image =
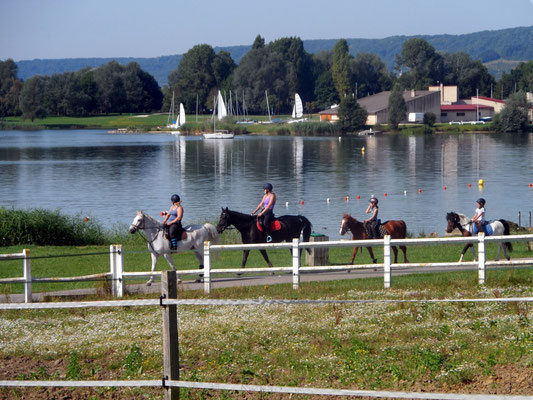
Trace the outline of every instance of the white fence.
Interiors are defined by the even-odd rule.
[[[339,389],[236,384],[182,381],[179,374],[179,345],[177,323],[177,305],[231,306],[257,304],[324,304],[397,303],[470,302],[533,302],[533,297],[511,298],[465,299],[391,300],[241,300],[177,299],[177,277],[175,271],[165,271],[161,276],[161,298],[157,300],[133,300],[24,304],[0,304],[0,310],[82,308],[103,307],[146,306],[160,305],[162,312],[163,348],[163,378],[159,380],[52,381],[22,380],[0,380],[0,387],[163,387],[166,399],[179,399],[179,388],[242,391],[268,393],[276,393],[359,397],[416,399],[479,400],[483,399],[498,400],[530,400],[532,396],[508,395],[474,394],[385,391]]]
[[[502,266],[533,266],[533,258],[521,259],[506,261],[487,261],[485,253],[486,244],[505,242],[524,242],[533,241],[533,235],[486,236],[480,233],[477,237],[422,238],[412,239],[392,239],[388,236],[379,240],[353,240],[313,242],[300,242],[297,238],[291,243],[276,243],[225,245],[211,245],[209,241],[204,244],[204,271],[198,269],[177,271],[179,276],[196,275],[203,272],[204,288],[204,293],[210,293],[212,288],[212,277],[216,275],[239,274],[276,273],[292,273],[292,283],[294,289],[298,289],[300,284],[300,274],[304,272],[349,271],[363,269],[370,269],[383,268],[384,284],[385,289],[390,287],[393,270],[412,267],[442,268],[464,266],[478,267],[478,284],[485,284],[487,267]],[[32,282],[48,282],[89,280],[105,278],[110,279],[112,284],[112,294],[117,297],[123,297],[126,278],[157,275],[161,275],[161,271],[151,272],[125,272],[124,267],[124,253],[122,245],[110,245],[110,272],[79,277],[61,278],[31,278],[31,259],[29,249],[17,254],[0,255],[0,259],[23,259],[23,277],[0,279],[0,283],[14,282],[23,283],[25,291],[25,302],[31,302]],[[392,263],[391,246],[424,246],[439,244],[445,245],[466,243],[478,244],[478,262]],[[301,266],[300,250],[308,248],[363,247],[382,247],[384,254],[384,262],[377,264],[310,266]],[[286,267],[264,268],[213,268],[212,257],[214,252],[245,250],[259,250],[262,249],[290,249],[292,254],[292,265]]]

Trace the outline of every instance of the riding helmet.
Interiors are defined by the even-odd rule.
[[[180,200],[180,196],[176,194],[173,194],[171,197],[171,201],[172,203],[179,202]]]
[[[273,186],[269,183],[265,183],[263,187],[264,190],[272,191],[273,190]]]
[[[479,198],[476,202],[480,204],[483,208],[485,204],[486,203],[484,198]]]
[[[371,203],[375,203],[377,206],[378,202],[378,199],[374,197],[373,197],[371,198],[370,198],[369,202]]]

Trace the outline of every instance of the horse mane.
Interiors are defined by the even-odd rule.
[[[143,215],[143,217],[149,220],[157,226],[161,226],[162,224],[157,220],[155,218],[148,214],[143,211],[139,211],[139,213]]]
[[[248,222],[254,218],[254,216],[236,211],[230,210],[226,208],[226,211],[231,214],[231,216],[239,220]]]
[[[343,219],[350,220],[352,220],[357,223],[357,222],[361,222],[359,221],[355,218],[353,217],[349,214],[344,214],[343,217]]]

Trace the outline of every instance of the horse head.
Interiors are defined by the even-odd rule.
[[[229,209],[226,207],[227,208],[222,208],[222,211],[220,215],[218,224],[217,225],[216,229],[219,234],[222,234],[226,228],[231,225],[230,218],[231,218]]]
[[[448,224],[446,230],[447,233],[451,233],[455,228],[461,229],[460,218],[458,214],[454,212],[447,213],[446,218],[448,222]]]
[[[348,214],[344,214],[342,219],[341,222],[341,226],[339,231],[340,235],[343,235],[350,229],[349,224],[350,219],[354,219]]]
[[[143,227],[144,217],[144,213],[141,211],[137,211],[137,213],[129,228],[129,232],[134,235],[138,229],[142,229]]]

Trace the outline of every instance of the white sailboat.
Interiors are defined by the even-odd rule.
[[[213,116],[213,133],[204,133],[203,135],[205,139],[234,139],[234,133],[226,130],[216,130],[216,119],[221,120],[227,116],[227,110],[225,105],[220,91],[218,91],[218,95],[216,99],[214,99]],[[215,119],[215,109],[217,114]]]
[[[167,128],[171,130],[173,134],[180,135],[179,127],[183,125],[186,121],[185,111],[183,103],[180,103],[179,108],[179,113],[175,116],[175,103],[174,92],[169,110],[169,114],[167,120]]]
[[[303,106],[302,101],[298,93],[296,93],[295,96],[295,103],[293,107],[292,116],[293,119],[288,121],[288,123],[294,123],[307,121],[307,118],[302,118],[303,116]]]

